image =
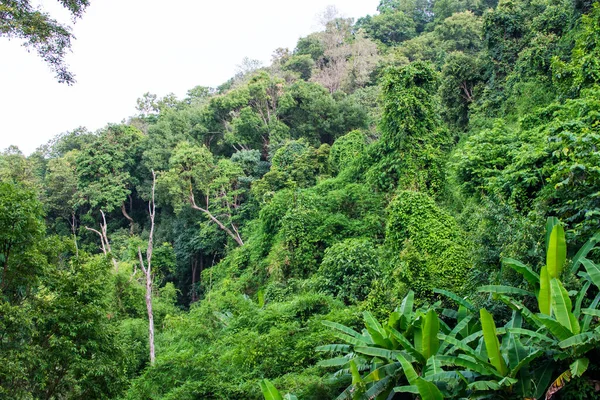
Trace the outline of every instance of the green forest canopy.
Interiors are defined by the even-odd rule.
[[[359,19],[332,18],[322,30],[300,38],[294,49],[276,49],[271,66],[247,68],[217,88],[193,87],[184,99],[147,93],[138,99],[138,114],[92,133],[82,127],[59,135],[28,157],[12,146],[0,154],[0,398],[215,399],[297,399],[596,398],[598,377],[600,261],[597,247],[600,216],[600,4],[586,1],[536,1],[382,0],[376,13]],[[70,34],[24,1],[0,3],[1,35],[26,38],[54,66],[60,80],[73,81],[61,60]],[[88,2],[62,2],[77,18]],[[48,25],[46,37],[29,22]]]

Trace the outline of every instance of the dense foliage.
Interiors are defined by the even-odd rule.
[[[91,133],[82,127],[60,135],[27,157],[13,146],[0,153],[0,397],[14,399],[114,398],[119,399],[424,399],[578,399],[598,397],[599,292],[600,148],[600,4],[586,1],[381,0],[377,13],[355,21],[328,13],[322,30],[299,39],[295,49],[276,49],[271,66],[260,68],[247,59],[241,72],[218,88],[193,87],[184,99],[146,93],[137,101],[139,114]],[[27,2],[0,4],[0,35],[16,36],[23,23],[5,16],[24,6],[22,19],[35,12]],[[88,2],[61,2],[78,16]]]

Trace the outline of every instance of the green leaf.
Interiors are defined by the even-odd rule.
[[[554,319],[548,316],[542,314],[538,314],[537,317],[540,322],[560,341],[567,339],[574,335],[568,329],[559,323]]]
[[[394,376],[401,365],[398,361],[390,364],[387,364],[374,370],[365,377],[363,378],[363,382],[366,383],[376,382],[381,380],[389,376]]]
[[[349,360],[348,358],[344,357],[339,357],[330,359],[325,360],[321,360],[316,364],[323,367],[330,367],[335,366],[337,367],[348,364]]]
[[[563,226],[557,223],[553,228],[548,242],[546,264],[548,269],[548,273],[551,278],[557,278],[561,275],[566,259],[567,250],[565,236]]]
[[[538,294],[538,306],[541,313],[550,316],[551,314],[551,293],[550,278],[547,267],[543,266],[541,269],[540,278],[540,288]]]
[[[549,217],[547,218],[546,227],[545,244],[545,248],[548,249],[550,244],[551,236],[555,226],[559,225],[560,223],[559,219],[555,217]]]
[[[533,381],[535,382],[536,388],[535,392],[533,397],[537,399],[541,399],[546,391],[547,388],[551,381],[554,370],[555,363],[551,361],[543,363],[540,367],[533,371]]]
[[[423,371],[423,376],[428,377],[430,376],[439,374],[444,372],[442,368],[441,363],[437,360],[436,356],[431,356],[427,361],[427,363]]]
[[[556,341],[540,333],[526,329],[518,328],[507,328],[507,332],[522,335],[531,337],[545,342],[552,343]]]
[[[589,252],[593,249],[600,240],[600,231],[598,231],[581,247],[572,260],[571,273],[574,274],[576,273],[578,269],[582,259],[586,257]]]
[[[447,336],[453,337],[454,338],[467,327],[470,321],[472,320],[473,316],[474,315],[470,314],[463,318],[454,328]],[[438,349],[438,353],[443,353],[445,351],[449,344],[449,342],[445,341],[441,344],[439,351]]]
[[[588,314],[583,318],[583,322],[582,331],[588,331],[592,318],[592,316]],[[589,308],[585,309],[587,310],[596,309],[597,306],[600,301],[600,293],[598,293],[591,304]],[[585,311],[584,314],[586,314]]]
[[[498,285],[485,285],[478,288],[478,292],[487,292],[495,294],[514,294],[526,296],[535,296],[532,292],[518,288],[510,286]]]
[[[470,357],[465,355],[461,355],[457,356],[435,356],[442,365],[451,366],[460,366],[476,372],[482,375],[489,375],[496,376],[499,378],[501,378],[500,374],[496,370],[496,369],[485,361],[483,362],[477,358]]]
[[[587,292],[591,286],[591,282],[587,281],[582,288],[579,293],[577,297],[574,313],[574,314],[578,319],[581,313],[581,307],[583,300],[586,296]]]
[[[502,262],[510,267],[514,270],[522,275],[533,288],[537,288],[539,284],[540,278],[538,274],[534,272],[531,268],[517,260],[509,258],[503,258]]]
[[[362,335],[356,331],[341,324],[334,322],[325,320],[325,321],[320,322],[325,326],[330,327],[345,333],[351,336],[358,338],[362,338]]]
[[[343,352],[347,353],[351,350],[351,346],[344,344],[328,344],[330,345],[325,345],[319,346],[315,348],[316,351],[327,352]]]
[[[523,359],[512,369],[510,373],[510,377],[516,378],[517,373],[524,367],[529,365],[532,361],[545,354],[543,350],[536,350],[528,355]]]
[[[267,379],[263,379],[263,380],[259,382],[259,384],[265,400],[283,400],[283,399],[280,393],[271,382]]]
[[[600,289],[600,268],[596,264],[591,261],[587,259],[583,258],[580,262],[583,264],[592,281],[596,287]]]
[[[416,350],[408,340],[401,333],[394,329],[392,329],[391,332],[393,336],[397,339],[400,344],[408,354],[416,359],[420,363],[425,364],[426,360],[420,352]]]
[[[362,382],[362,379],[358,370],[358,368],[354,359],[351,359],[349,363],[350,370],[352,377],[352,384],[355,385]]]
[[[414,292],[411,290],[405,297],[402,302],[399,310],[402,315],[405,316],[406,320],[408,321],[411,319],[413,311],[414,299]],[[407,329],[403,327],[402,329]]]
[[[396,387],[393,389],[394,393],[406,393],[419,394],[419,390],[417,386],[415,385],[408,385],[406,386],[402,386]]]
[[[439,320],[437,315],[433,309],[430,309],[427,314],[424,320],[423,324],[422,335],[423,333],[422,342],[422,353],[426,360],[435,354],[436,354],[438,350],[440,345],[438,337],[439,329]]]
[[[467,387],[467,388],[471,390],[484,391],[488,391],[490,390],[495,391],[500,390],[500,385],[495,381],[478,381],[470,383]]]
[[[484,309],[480,309],[480,316],[486,349],[489,357],[490,362],[502,376],[506,376],[508,372],[506,364],[500,352],[500,345],[497,337],[496,326],[490,313]]]
[[[476,307],[472,305],[469,301],[449,291],[441,289],[436,288],[432,290],[436,293],[444,295],[449,298],[453,300],[458,304],[461,305],[469,310],[473,312],[477,311]]]
[[[583,375],[587,369],[589,365],[589,359],[587,358],[580,358],[576,360],[570,365],[570,367],[571,375],[574,377],[578,377]]]
[[[418,376],[414,368],[410,362],[401,354],[396,354],[396,356],[398,360],[401,364],[405,375],[410,385],[415,385],[417,380]]]
[[[374,347],[355,347],[354,350],[358,353],[390,360],[394,359],[394,352],[390,350]]]
[[[588,344],[590,339],[594,337],[594,333],[590,332],[585,332],[580,334],[571,337],[558,343],[559,347],[563,348]]]
[[[566,290],[560,281],[555,278],[551,278],[552,304],[552,308],[557,321],[562,325],[568,329],[572,333],[577,335],[580,331],[579,323],[572,312],[572,303]]]
[[[423,378],[419,377],[416,381],[416,385],[422,400],[443,400],[443,396],[441,392],[436,385],[423,379]]]

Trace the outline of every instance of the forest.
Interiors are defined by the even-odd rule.
[[[28,156],[11,146],[0,154],[0,399],[24,399],[282,399],[592,399],[600,397],[600,92],[600,3],[587,0],[382,0],[374,13],[355,20],[331,13],[321,30],[299,38],[294,49],[278,48],[265,68],[247,58],[237,74],[217,88],[195,86],[182,98],[144,93],[137,101],[137,114],[93,132],[82,127],[60,134]],[[57,59],[49,56],[63,82],[73,78]],[[88,1],[63,1],[78,17]],[[2,19],[9,8],[20,2],[1,2]]]

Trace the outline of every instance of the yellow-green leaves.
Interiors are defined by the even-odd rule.
[[[506,376],[508,372],[508,369],[505,361],[500,351],[500,345],[496,333],[496,327],[493,318],[490,313],[483,309],[480,310],[480,315],[483,333],[486,349],[490,362],[502,376]]]
[[[564,230],[561,224],[555,224],[552,230],[548,242],[546,264],[550,278],[557,278],[561,275],[566,259],[566,252],[567,250]]]
[[[540,273],[540,278],[539,282],[540,284],[540,288],[538,294],[538,306],[541,313],[549,316],[551,312],[551,293],[550,278],[548,272],[547,266],[542,266]]]
[[[562,284],[558,279],[554,278],[550,281],[552,296],[552,308],[556,319],[560,324],[568,329],[572,333],[577,335],[580,331],[580,325],[576,318],[572,312],[572,303],[566,290]]]

